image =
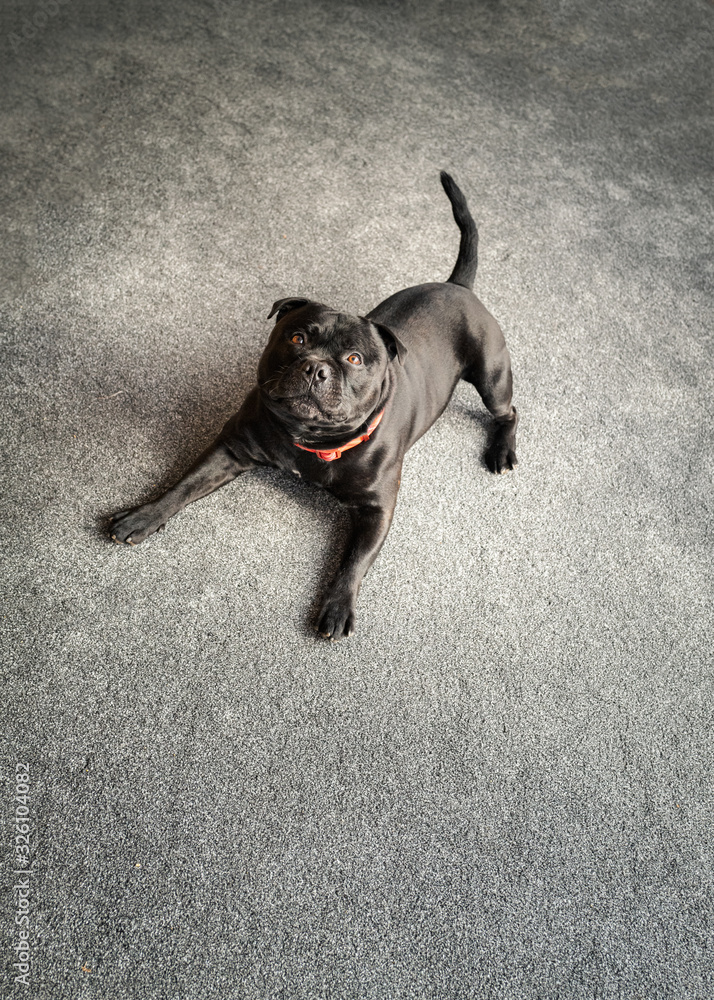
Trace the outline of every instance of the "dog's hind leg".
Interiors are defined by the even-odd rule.
[[[495,473],[504,473],[517,467],[516,446],[516,429],[519,415],[512,403],[512,392],[513,386],[510,356],[501,332],[494,320],[500,340],[496,351],[492,340],[489,349],[479,351],[479,357],[462,373],[462,378],[475,386],[495,422],[491,440],[484,456],[489,469]]]

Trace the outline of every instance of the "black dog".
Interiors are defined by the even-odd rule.
[[[500,473],[516,467],[515,440],[517,413],[512,404],[511,360],[499,325],[471,291],[477,267],[477,230],[461,191],[445,171],[440,177],[462,237],[455,267],[447,282],[425,284],[397,292],[363,318],[351,316],[299,297],[277,300],[269,315],[278,318],[259,364],[257,385],[214,443],[180,482],[158,499],[112,517],[112,539],[134,545],[144,540],[190,503],[210,493],[256,465],[268,465],[295,473],[328,489],[350,512],[353,524],[347,548],[319,616],[317,630],[334,640],[353,633],[356,599],[363,578],[386,539],[395,507],[404,454],[443,412],[460,377],[474,384],[495,420],[495,432],[485,457],[491,470]]]

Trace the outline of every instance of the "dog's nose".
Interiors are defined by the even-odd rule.
[[[322,381],[327,380],[329,373],[329,368],[322,362],[308,360],[303,363],[301,367],[302,372],[308,376],[313,376]]]

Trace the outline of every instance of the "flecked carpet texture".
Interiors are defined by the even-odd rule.
[[[2,303],[3,777],[3,996],[42,1000],[382,998],[709,1000],[714,996],[712,589],[712,5],[704,0],[359,2],[30,2],[2,5]],[[437,175],[443,167],[461,183],[481,232],[477,293],[503,326],[511,352],[520,422],[517,472],[494,478],[482,461],[490,421],[474,389],[462,382],[442,418],[407,456],[393,530],[361,590],[356,636],[337,644],[320,639],[311,626],[346,533],[345,514],[328,494],[267,469],[250,473],[190,508],[136,550],[110,544],[106,518],[168,487],[207,445],[252,386],[274,299],[299,293],[361,315],[398,288],[449,276],[459,237]]]

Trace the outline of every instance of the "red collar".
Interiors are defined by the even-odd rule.
[[[295,442],[295,446],[303,450],[316,454],[318,458],[324,461],[333,461],[340,458],[343,452],[347,450],[355,447],[364,441],[368,440],[381,421],[384,414],[384,409],[377,414],[377,415],[368,427],[366,432],[359,436],[351,440],[346,444],[336,449],[328,450],[322,450],[309,448]]]

